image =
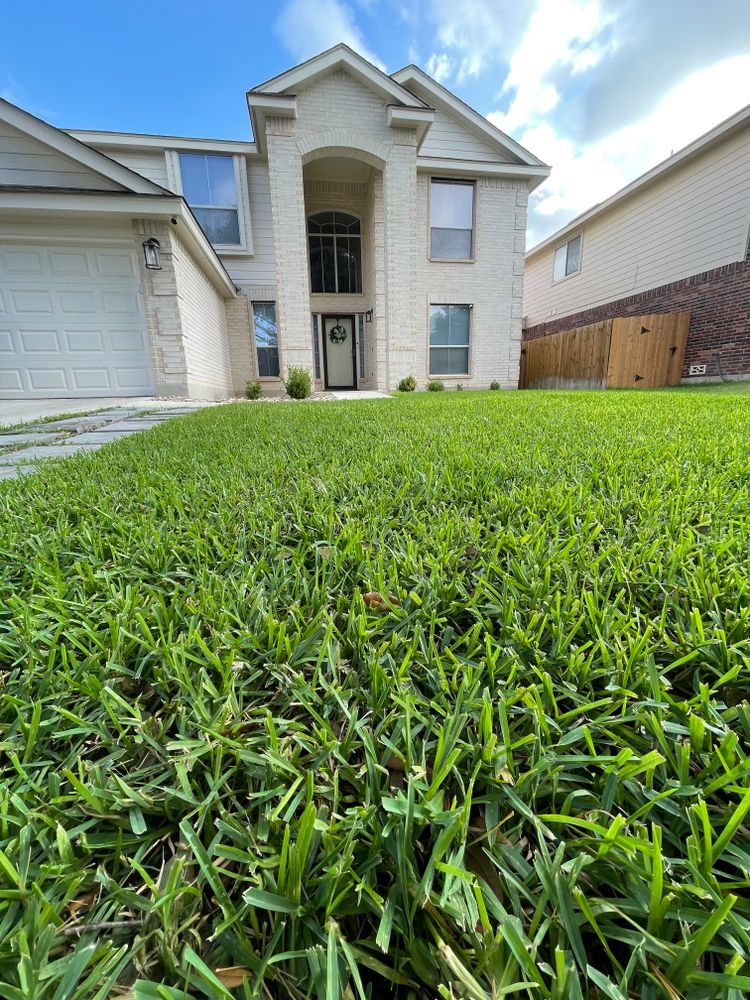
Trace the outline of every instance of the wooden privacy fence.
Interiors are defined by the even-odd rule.
[[[691,313],[669,313],[610,319],[524,342],[519,385],[524,388],[652,388],[679,384],[683,365]]]

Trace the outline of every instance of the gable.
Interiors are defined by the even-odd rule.
[[[0,121],[0,185],[31,187],[71,188],[85,190],[120,191],[125,190],[121,185],[92,171],[73,159],[62,154],[5,122]]]
[[[420,156],[499,163],[514,162],[509,155],[470,129],[455,116],[440,108],[436,108],[434,120],[420,150]]]
[[[386,137],[389,133],[386,118],[386,104],[384,98],[367,85],[342,68],[336,68],[318,76],[297,91],[297,109],[298,131],[317,131],[330,129],[333,123],[337,127],[381,132]]]
[[[163,188],[68,134],[5,100],[0,98],[0,169],[6,172],[0,180],[0,185],[6,186],[62,188],[76,190],[93,190],[162,195],[166,193]]]

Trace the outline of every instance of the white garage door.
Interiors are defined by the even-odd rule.
[[[154,388],[135,258],[129,248],[19,245],[0,243],[0,398],[115,396],[151,394]]]

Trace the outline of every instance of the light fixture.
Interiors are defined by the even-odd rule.
[[[373,318],[373,310],[371,309],[365,312],[365,321],[368,323],[372,322]]]
[[[161,269],[160,256],[160,244],[158,240],[152,237],[143,242],[143,246],[145,265],[147,269]]]

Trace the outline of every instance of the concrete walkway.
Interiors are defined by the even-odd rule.
[[[0,431],[0,480],[13,479],[37,470],[37,462],[44,459],[69,457],[75,453],[96,451],[104,445],[139,432],[155,427],[180,415],[191,413],[209,403],[180,404],[172,400],[172,406],[153,412],[143,412],[144,408],[132,404],[129,408],[117,407],[98,413],[66,418],[46,423],[30,423],[15,431]],[[149,409],[153,409],[153,402],[149,401]]]
[[[179,408],[189,406],[216,405],[208,401],[189,402],[173,399],[162,399],[144,396],[145,397],[108,397],[77,399],[32,399],[0,400],[0,429],[21,423],[35,421],[53,416],[75,413],[87,413],[98,410],[113,408],[132,410],[149,410]]]

